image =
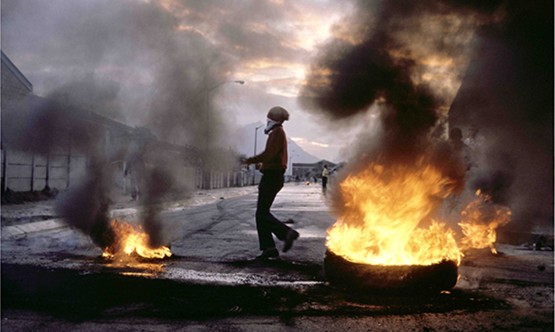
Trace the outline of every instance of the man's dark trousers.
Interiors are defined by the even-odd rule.
[[[260,248],[262,250],[271,248],[275,248],[275,243],[271,233],[275,234],[278,239],[284,240],[287,232],[290,228],[271,214],[270,209],[278,192],[283,188],[284,182],[284,170],[264,170],[259,186],[259,190],[256,214],[256,222]]]

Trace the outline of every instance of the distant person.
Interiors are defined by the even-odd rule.
[[[450,129],[449,134],[449,141],[452,147],[457,151],[461,151],[463,148],[465,144],[463,141],[463,137],[462,130],[459,128],[455,127]]]
[[[284,242],[283,252],[287,252],[292,246],[294,241],[299,238],[299,233],[288,226],[276,218],[270,211],[271,206],[277,194],[282,188],[284,184],[284,174],[287,167],[288,158],[287,143],[286,136],[282,125],[284,121],[289,120],[289,115],[288,111],[281,107],[277,106],[270,109],[267,115],[267,125],[263,132],[268,135],[265,150],[256,156],[242,160],[246,164],[256,164],[261,163],[260,171],[263,174],[259,184],[259,189],[256,213],[256,223],[261,254],[256,258],[260,260],[271,260],[279,258],[279,253],[276,247],[272,234]]]
[[[137,143],[133,143],[131,148],[126,157],[125,164],[124,172],[124,176],[129,176],[129,189],[131,196],[131,201],[137,201],[143,193],[144,186],[145,164],[143,154],[144,152],[141,147]]]
[[[328,179],[329,175],[329,173],[328,166],[326,165],[323,166],[322,177],[322,188],[324,192],[326,192]]]
[[[458,154],[461,158],[464,163],[466,170],[470,170],[473,165],[470,154],[470,149],[468,145],[464,142],[463,138],[462,129],[455,127],[449,130],[449,142],[454,152]]]

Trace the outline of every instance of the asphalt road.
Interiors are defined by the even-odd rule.
[[[369,293],[340,288],[327,282],[323,269],[323,259],[325,252],[325,231],[334,222],[319,186],[288,184],[275,200],[273,211],[279,218],[296,220],[292,226],[302,235],[280,261],[261,263],[252,259],[259,254],[254,219],[256,196],[254,192],[240,197],[220,199],[214,203],[193,207],[168,210],[162,214],[165,235],[171,245],[173,256],[166,260],[123,262],[114,262],[100,258],[100,252],[86,236],[68,227],[55,227],[15,234],[2,231],[2,331],[106,331],[156,331],[179,330],[204,331],[339,331],[347,329],[358,331],[553,331],[553,252],[535,251],[502,244],[498,245],[499,256],[480,250],[468,252],[459,269],[460,279],[452,292],[437,294],[404,293],[400,294]],[[130,213],[127,218],[133,219],[137,216]]]

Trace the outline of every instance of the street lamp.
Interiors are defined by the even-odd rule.
[[[263,126],[264,125],[260,125],[255,128],[254,145],[254,156],[256,156],[257,148],[257,130]]]
[[[208,89],[208,93],[209,92],[219,87],[224,84],[228,83],[232,83],[241,84],[241,85],[245,84],[245,81],[241,80],[231,80],[227,81],[224,81],[219,83],[212,87]]]
[[[288,169],[289,168],[291,172],[291,176],[295,175],[293,173],[293,157],[298,157],[300,156],[296,153],[292,153],[289,157]]]
[[[205,158],[203,176],[203,185],[204,189],[210,189],[211,187],[210,181],[211,183],[212,162],[208,162],[207,159],[210,153],[209,151],[211,147],[210,122],[209,99],[211,94],[214,90],[227,83],[245,84],[245,81],[241,80],[227,80],[219,83],[209,88],[206,87],[204,96],[205,101],[206,123],[206,143]],[[207,164],[210,163],[210,165]]]
[[[257,133],[258,129],[262,127],[264,125],[260,125],[255,128],[254,145],[254,155],[252,156],[256,156],[257,148]],[[256,165],[254,165],[253,169],[252,184],[255,185],[255,177]]]
[[[214,90],[223,85],[227,83],[245,84],[245,81],[241,80],[231,80],[227,81],[224,81],[217,84],[209,88],[206,88],[205,97],[205,108],[207,120],[206,126],[207,128],[207,136],[210,134],[210,129],[209,122],[210,124],[209,109],[209,99],[210,95]],[[207,144],[209,144],[211,140],[207,138]]]

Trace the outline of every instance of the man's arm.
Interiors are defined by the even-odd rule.
[[[277,128],[271,132],[266,143],[266,146],[264,151],[258,155],[247,159],[245,161],[246,164],[259,163],[263,163],[271,160],[275,158],[281,151],[281,146],[280,142],[284,139],[284,134],[283,130],[279,130]]]

